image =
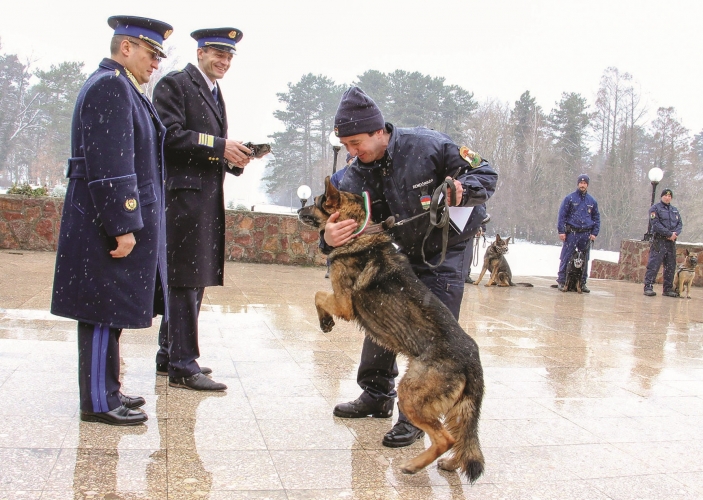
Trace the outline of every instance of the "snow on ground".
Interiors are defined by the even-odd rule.
[[[511,241],[506,257],[514,276],[533,276],[556,277],[558,272],[561,245],[540,245],[517,239],[515,243]],[[614,262],[618,262],[619,252],[600,250],[591,250],[590,254],[589,269],[590,273],[590,263],[593,259],[597,259]],[[471,274],[474,279],[478,276],[482,267],[485,250],[482,237],[478,244],[479,248],[478,265],[471,265]],[[493,242],[494,238],[487,237],[486,248]]]

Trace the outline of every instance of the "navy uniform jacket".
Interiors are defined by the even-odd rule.
[[[650,208],[649,213],[651,224],[652,234],[656,237],[668,239],[675,231],[678,237],[681,233],[683,225],[681,217],[677,208],[672,205],[661,202],[655,204]]]
[[[169,285],[180,287],[199,287],[222,285],[225,256],[225,230],[224,181],[226,172],[239,176],[243,170],[238,168],[230,169],[225,164],[224,153],[228,124],[221,93],[219,97],[222,110],[221,114],[202,74],[196,66],[188,64],[184,70],[170,73],[159,81],[154,90],[154,104],[164,125],[167,129],[165,147],[166,169],[167,244],[169,273]]]
[[[421,127],[413,128],[398,128],[386,123],[390,136],[385,157],[371,164],[364,164],[356,160],[347,167],[339,185],[341,190],[358,194],[368,190],[372,204],[372,219],[378,223],[392,214],[397,222],[429,211],[429,201],[435,189],[449,176],[461,181],[465,193],[461,206],[474,208],[468,223],[460,234],[452,224],[449,230],[449,247],[474,235],[485,216],[484,204],[494,193],[498,175],[485,160],[474,169],[459,153],[459,147],[445,134]],[[427,214],[391,230],[394,240],[408,256],[419,258],[430,218]],[[441,252],[442,242],[442,230],[434,229],[425,245],[425,255],[427,259]]]
[[[72,157],[69,161],[69,181],[63,211],[58,245],[51,310],[53,314],[95,324],[105,324],[115,328],[145,328],[152,325],[157,279],[162,279],[158,302],[162,304],[166,273],[163,161],[162,157],[164,130],[153,107],[136,83],[131,80],[123,66],[111,59],[104,59],[82,87],[77,99],[72,122]],[[126,258],[114,258],[108,253],[117,247],[115,236],[133,232],[137,244]]]
[[[600,216],[596,200],[588,193],[582,194],[578,189],[576,191],[566,196],[561,205],[558,216],[558,234],[567,234],[566,226],[568,225],[577,230],[581,230],[590,229],[590,234],[596,236],[599,234],[600,224]]]

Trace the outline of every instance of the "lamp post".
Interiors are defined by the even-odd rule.
[[[336,171],[336,166],[337,162],[338,154],[341,149],[342,145],[338,137],[336,136],[333,130],[329,135],[329,141],[332,147],[334,152],[333,167],[333,175]]]
[[[307,201],[311,194],[311,189],[309,186],[305,185],[300,185],[297,191],[297,195],[300,200],[301,204],[301,208],[304,208]]]
[[[659,167],[655,167],[650,169],[648,173],[648,177],[651,183],[652,187],[651,201],[650,206],[654,205],[655,197],[656,187],[663,177],[663,172]],[[652,239],[651,224],[651,219],[649,219],[648,224],[648,228],[647,232],[644,236],[643,241],[649,241]]]

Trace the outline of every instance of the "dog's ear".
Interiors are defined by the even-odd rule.
[[[689,250],[687,249],[685,249],[685,256],[687,256],[687,258],[690,254]]]
[[[502,241],[500,235],[498,234],[496,234],[496,242],[498,242]]]
[[[511,241],[509,240],[513,237],[508,237],[505,241],[506,245],[507,244]]]
[[[330,176],[325,177],[325,207],[338,207],[340,203],[340,196],[339,192],[330,181]]]

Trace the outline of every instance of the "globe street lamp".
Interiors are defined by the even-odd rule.
[[[304,208],[307,201],[311,194],[311,189],[309,186],[305,185],[301,185],[298,189],[297,191],[297,195],[300,200],[301,204],[301,208]]]
[[[337,162],[338,154],[341,149],[342,145],[339,139],[333,130],[329,135],[329,141],[332,146],[334,152],[333,167],[333,175],[336,171],[336,166]]]
[[[663,172],[659,167],[655,167],[650,169],[648,173],[648,177],[651,183],[652,187],[651,201],[650,206],[654,205],[656,188],[658,184],[663,178]],[[652,239],[651,222],[651,217],[648,223],[648,228],[647,232],[644,236],[644,241],[649,241]]]

